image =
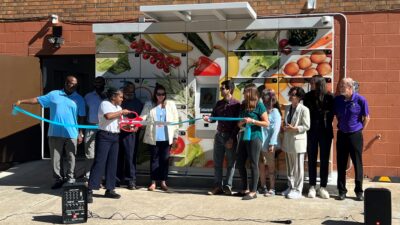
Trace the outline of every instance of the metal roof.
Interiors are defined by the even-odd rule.
[[[188,4],[164,5],[140,6],[140,11],[146,16],[161,22],[183,21],[187,22],[196,21],[207,21],[239,19],[256,19],[257,15],[256,13],[248,2],[230,2],[226,3],[218,3],[196,4]]]

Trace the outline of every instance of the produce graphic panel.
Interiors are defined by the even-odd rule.
[[[233,79],[235,85],[235,89],[233,94],[234,98],[240,101],[244,100],[243,93],[245,86],[249,84],[255,84],[258,88],[259,93],[261,94],[261,92],[265,89],[265,85],[264,85],[267,79],[263,78],[235,78],[237,79]]]
[[[253,50],[278,51],[278,43],[277,41],[279,37],[279,31],[275,30],[270,31],[259,31],[237,32],[227,32],[230,33],[234,33],[236,38],[234,40],[228,41],[229,51],[249,51]]]
[[[137,58],[134,53],[100,53],[96,55],[96,76],[102,76],[106,78],[136,78],[140,77],[140,58]]]
[[[281,30],[279,37],[279,47],[287,54],[291,52],[296,50],[327,49],[332,49],[333,45],[333,29],[319,29],[311,28],[309,29],[299,29]]]
[[[238,71],[237,74],[228,73],[229,77],[247,78],[256,77],[254,78],[264,77],[268,77],[275,73],[277,73],[279,64],[278,43],[279,31],[260,31],[256,32],[235,32],[237,38],[235,42],[228,42],[230,57],[237,56]],[[228,68],[235,68],[234,60],[228,59]]]
[[[188,52],[188,73],[189,79],[193,78],[197,76],[224,76],[226,72],[226,58],[227,54],[226,45],[221,39],[215,38],[220,36],[219,32],[209,33],[187,33],[184,35],[188,37],[188,44],[193,44],[193,51]]]
[[[167,77],[186,77],[187,65],[187,53],[192,51],[193,47],[187,44],[186,37],[182,34],[142,34],[140,39],[138,41],[136,46],[133,46],[135,51],[141,55],[141,65],[143,77],[149,78],[153,78],[161,75]]]
[[[264,78],[269,77],[274,74],[278,73],[279,67],[279,56],[277,51],[247,51],[245,52],[240,52],[238,59],[239,66],[238,67],[238,73],[236,77],[241,78]],[[236,53],[237,56],[239,53]]]
[[[264,87],[266,89],[270,89],[274,90],[278,97],[279,103],[283,105],[289,104],[288,98],[286,93],[287,93],[290,88],[289,85],[289,79],[286,78],[285,79],[283,74],[273,74],[270,78],[266,79],[265,78]]]
[[[332,76],[332,50],[311,50],[309,51],[294,51],[289,55],[284,55],[281,57],[280,64],[281,71],[279,72],[289,77],[299,77],[310,78],[315,75],[320,75],[328,77]]]
[[[288,95],[288,91],[295,86],[303,87],[306,92],[310,89],[309,83],[310,77],[316,74],[321,74],[328,80],[333,80],[333,29],[312,29],[303,29],[256,31],[185,33],[163,34],[128,34],[96,35],[96,76],[105,76],[107,80],[107,86],[121,87],[125,81],[135,82],[136,88],[136,95],[143,103],[150,100],[156,83],[164,85],[167,89],[168,97],[176,102],[181,121],[199,117],[195,113],[195,94],[196,86],[201,84],[196,77],[218,77],[220,83],[226,79],[233,79],[236,85],[233,96],[239,100],[243,100],[243,87],[250,82],[256,84],[260,92],[266,88],[273,89],[278,95],[280,104],[285,105],[290,104]],[[185,123],[179,127],[180,133],[178,144],[171,152],[171,165],[175,166],[175,170],[179,171],[179,167],[213,168],[213,140],[196,138],[196,128],[194,123]],[[145,145],[140,145],[139,151],[144,151],[143,155],[138,161],[147,165],[149,159]],[[328,83],[328,90],[332,90],[332,83]]]
[[[132,42],[136,40],[136,37],[140,34],[106,34],[102,35],[96,35],[96,52],[99,53],[118,53],[135,52],[128,46],[130,46]]]

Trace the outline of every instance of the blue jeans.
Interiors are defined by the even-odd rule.
[[[214,181],[215,187],[221,187],[225,185],[232,187],[232,183],[235,170],[235,163],[236,161],[235,152],[237,141],[235,137],[233,141],[233,145],[231,149],[227,149],[225,146],[226,142],[231,138],[231,134],[227,133],[217,132],[214,139],[214,150],[213,154],[214,166],[214,175],[215,173]],[[223,181],[223,164],[225,155],[227,162],[227,169],[224,183]]]

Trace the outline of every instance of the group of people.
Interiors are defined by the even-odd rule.
[[[335,115],[338,121],[337,144],[337,159],[339,200],[346,198],[346,171],[349,154],[353,162],[356,176],[356,200],[363,200],[362,181],[363,177],[362,156],[363,141],[362,130],[366,128],[369,120],[368,105],[366,99],[354,91],[352,78],[343,78],[339,84],[339,94],[335,97],[326,90],[326,82],[322,76],[316,75],[311,80],[311,91],[307,93],[300,87],[292,87],[288,93],[291,104],[286,106],[282,117],[277,94],[271,89],[266,89],[260,94],[256,85],[252,83],[245,86],[243,93],[244,100],[240,102],[233,98],[234,83],[230,79],[222,82],[220,88],[222,99],[217,102],[210,116],[204,116],[204,121],[211,122],[213,117],[244,118],[240,121],[219,121],[214,141],[213,155],[215,174],[214,188],[207,194],[212,195],[222,194],[233,195],[232,184],[236,166],[239,171],[242,183],[239,192],[234,194],[247,201],[256,198],[258,193],[267,196],[275,196],[275,154],[277,149],[282,149],[286,154],[286,162],[288,187],[282,194],[291,199],[302,198],[304,178],[304,160],[307,152],[310,183],[308,197],[313,198],[318,194],[322,198],[330,198],[326,188],[328,179],[329,161],[333,132],[332,122]],[[168,191],[167,181],[169,169],[169,154],[171,146],[176,145],[178,136],[178,126],[169,124],[179,122],[179,115],[175,103],[167,98],[166,88],[157,84],[151,100],[143,105],[135,96],[135,85],[127,81],[122,89],[110,88],[104,92],[105,79],[97,76],[94,82],[94,90],[83,97],[76,92],[78,81],[73,75],[66,77],[64,89],[52,91],[45,95],[29,99],[19,100],[14,105],[27,104],[39,104],[45,108],[50,108],[50,119],[57,123],[68,124],[73,126],[62,126],[50,124],[48,135],[54,177],[56,181],[52,187],[54,189],[60,188],[65,182],[74,183],[75,156],[77,151],[77,145],[84,142],[85,146],[86,164],[85,176],[88,181],[88,202],[93,202],[93,190],[99,190],[104,174],[106,191],[104,197],[121,198],[115,191],[115,186],[126,185],[129,190],[136,189],[136,155],[135,146],[138,127],[132,128],[131,132],[121,131],[119,123],[122,116],[131,117],[135,111],[146,123],[143,142],[149,145],[151,154],[149,191],[156,190],[158,180],[161,190]],[[318,154],[320,159],[320,188],[316,190],[317,162]],[[98,125],[98,129],[78,129],[75,125],[80,124]],[[67,172],[63,173],[62,158],[65,153],[67,157]],[[223,167],[225,157],[227,162],[227,170],[223,180]],[[250,166],[251,176],[248,182],[247,165]],[[267,188],[267,177],[270,183]]]
[[[53,90],[45,95],[28,99],[19,100],[13,105],[28,104],[39,104],[45,108],[50,108],[50,118],[55,124],[51,123],[49,127],[48,136],[53,172],[55,182],[51,189],[61,188],[65,182],[74,183],[75,157],[77,150],[77,145],[84,141],[86,158],[84,175],[88,183],[88,203],[93,202],[93,191],[100,188],[104,177],[105,197],[117,199],[121,197],[115,190],[115,186],[126,185],[129,190],[136,189],[136,135],[138,131],[138,126],[130,127],[128,132],[120,129],[120,122],[123,116],[130,118],[140,115],[147,124],[143,141],[150,146],[151,158],[151,183],[147,190],[152,191],[156,189],[156,181],[160,181],[160,186],[163,191],[169,190],[166,181],[168,176],[169,160],[169,148],[177,142],[178,126],[166,126],[166,123],[179,121],[177,108],[173,101],[167,100],[166,89],[161,85],[156,85],[152,99],[143,105],[141,101],[135,97],[135,84],[126,81],[122,89],[109,88],[105,92],[105,79],[101,77],[96,77],[93,84],[94,90],[83,97],[76,92],[78,81],[75,76],[71,75],[66,77],[63,90]],[[98,125],[98,129],[79,129],[79,124]],[[63,155],[67,155],[67,171],[63,172]],[[56,125],[57,123],[69,125],[65,126]]]
[[[300,87],[292,87],[288,93],[290,104],[286,106],[283,116],[281,112],[277,94],[271,89],[264,89],[260,94],[256,86],[252,83],[245,86],[243,93],[244,99],[241,103],[233,97],[234,83],[228,80],[221,83],[220,91],[223,99],[217,102],[211,115],[203,117],[205,121],[211,122],[212,117],[235,117],[244,118],[240,122],[226,121],[219,121],[214,141],[214,163],[215,177],[214,188],[207,194],[212,195],[223,194],[232,195],[232,183],[236,162],[241,178],[241,190],[233,195],[242,196],[242,200],[250,200],[257,197],[257,193],[266,196],[272,196],[276,195],[275,186],[275,153],[277,149],[281,149],[285,152],[288,188],[281,193],[289,199],[297,199],[302,197],[304,178],[304,162],[307,153],[309,181],[308,197],[314,199],[317,195],[326,200],[330,195],[326,188],[328,181],[330,152],[333,136],[333,120],[336,115],[338,123],[337,141],[336,145],[338,178],[337,185],[339,194],[337,200],[344,200],[346,196],[346,177],[347,163],[350,156],[355,168],[355,186],[356,200],[364,201],[362,184],[363,174],[362,160],[363,140],[362,132],[367,126],[370,119],[369,115],[368,104],[365,98],[357,93],[354,88],[355,82],[350,78],[343,78],[338,84],[339,92],[337,97],[327,91],[325,78],[319,75],[314,75],[310,81],[311,91],[307,93]],[[320,188],[316,189],[318,156],[319,154]],[[226,157],[227,169],[225,179],[223,179],[223,162]],[[251,178],[249,183],[247,174],[246,161],[248,161],[251,173]],[[267,188],[267,177],[270,183]]]

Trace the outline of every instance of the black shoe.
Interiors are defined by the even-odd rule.
[[[136,186],[135,183],[131,182],[127,185],[127,189],[132,190],[136,190]]]
[[[246,193],[239,192],[235,192],[237,193],[233,194],[233,196],[242,197],[246,196]]]
[[[347,195],[343,193],[339,193],[338,198],[337,196],[337,200],[345,200],[346,196]]]
[[[359,201],[364,201],[364,197],[362,192],[358,192],[357,194],[356,192],[356,199],[354,200]]]
[[[64,181],[62,180],[58,180],[52,185],[51,189],[58,189],[62,187],[64,183]]]
[[[243,200],[251,200],[257,198],[257,196],[255,193],[252,197],[250,194],[246,194],[242,199]]]
[[[258,190],[257,190],[259,194],[266,194],[268,191],[267,187],[265,186],[261,187],[259,187]]]
[[[118,199],[122,196],[118,194],[113,190],[106,190],[105,195],[105,197],[109,198]]]
[[[224,193],[224,192],[220,187],[216,187],[212,189],[212,190],[206,193],[209,195],[220,195]]]
[[[232,195],[233,194],[232,191],[231,187],[227,185],[224,185],[223,187],[223,191],[225,195]]]
[[[92,190],[88,190],[87,197],[87,203],[93,203],[93,191]]]

